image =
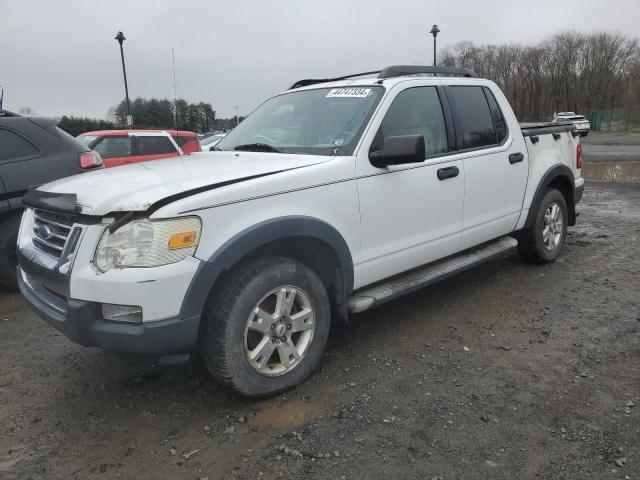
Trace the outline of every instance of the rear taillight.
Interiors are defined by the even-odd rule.
[[[95,151],[80,154],[80,167],[83,169],[89,169],[99,167],[103,165],[102,159],[99,153]]]
[[[576,159],[576,167],[577,169],[581,169],[582,167],[582,147],[580,143],[579,142],[577,146]]]

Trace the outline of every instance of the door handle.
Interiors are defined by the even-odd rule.
[[[514,153],[509,155],[509,160],[510,164],[514,164],[520,162],[524,160],[524,154],[520,152],[516,153]]]
[[[450,178],[457,177],[459,173],[459,171],[458,167],[452,166],[453,167],[449,167],[438,169],[437,171],[437,175],[439,180],[444,180]]]

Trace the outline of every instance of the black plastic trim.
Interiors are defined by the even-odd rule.
[[[5,200],[7,200],[15,198],[21,197],[28,191],[25,189],[23,190],[19,190],[10,192],[0,193],[0,201]]]
[[[572,171],[565,165],[557,165],[547,170],[542,177],[534,194],[525,223],[523,228],[530,228],[534,221],[537,208],[547,188],[552,181],[557,178],[562,177],[566,178],[571,183],[571,197],[567,203],[570,213],[569,225],[575,224],[575,183]]]
[[[544,122],[540,123],[521,123],[520,125],[522,133],[524,137],[530,137],[548,134],[559,134],[565,132],[572,132],[576,130],[575,125],[568,123],[561,123]]]
[[[338,259],[343,276],[344,288],[345,295],[350,295],[353,289],[354,277],[353,262],[350,251],[346,242],[342,236],[334,227],[323,221],[312,217],[300,216],[287,216],[264,221],[253,226],[237,234],[222,245],[210,258],[208,262],[220,267],[224,270],[230,270],[239,260],[252,251],[275,240],[297,237],[308,237],[322,241],[331,247]]]
[[[412,75],[427,74],[449,76],[459,76],[473,78],[478,76],[472,71],[466,68],[450,67],[424,66],[416,65],[395,65],[393,66],[385,67],[377,77],[382,79],[389,78]]]
[[[333,82],[352,78],[366,75],[377,74],[381,72],[377,69],[376,71],[372,71],[360,73],[352,74],[344,76],[332,78],[318,79],[305,79],[299,80],[289,87],[289,91],[290,90],[302,87],[316,84]]]
[[[25,194],[22,200],[25,205],[36,208],[48,211],[74,215],[77,213],[77,198],[76,194],[58,193],[42,191],[34,189],[29,189]]]
[[[20,291],[35,312],[50,325],[74,342],[84,346],[95,346],[110,350],[137,354],[158,356],[163,355],[188,352],[196,346],[199,332],[200,314],[185,318],[180,317],[137,324],[105,321],[101,316],[100,305],[96,303],[64,298],[55,298],[55,303],[47,297],[46,292],[40,292],[24,282],[20,270],[18,270],[18,283]]]

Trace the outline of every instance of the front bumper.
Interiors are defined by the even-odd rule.
[[[187,352],[193,349],[197,343],[200,319],[200,314],[192,315],[185,318],[179,317],[150,322],[133,324],[105,321],[102,317],[100,303],[69,299],[53,292],[40,283],[18,266],[18,285],[22,294],[40,317],[74,342],[84,346],[94,346],[109,350],[148,355],[164,355]]]

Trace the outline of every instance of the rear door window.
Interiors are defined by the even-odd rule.
[[[497,138],[491,111],[483,90],[482,86],[453,86],[448,87],[447,94],[453,105],[458,121],[458,134],[462,149],[480,148],[497,144]]]
[[[105,137],[96,144],[93,148],[95,150],[100,154],[102,158],[110,158],[131,156],[132,152],[132,141],[130,137],[119,136],[117,137]]]
[[[0,129],[0,162],[6,162],[35,156],[39,153],[39,149],[26,139],[14,132],[4,129]]]
[[[497,138],[497,143],[500,144],[506,139],[507,133],[507,129],[506,122],[497,102],[493,94],[489,88],[485,87],[484,89],[486,97],[488,101],[496,132]]]
[[[161,136],[136,136],[137,148],[136,155],[155,155],[160,154],[175,153],[176,149],[171,141],[167,137]]]

